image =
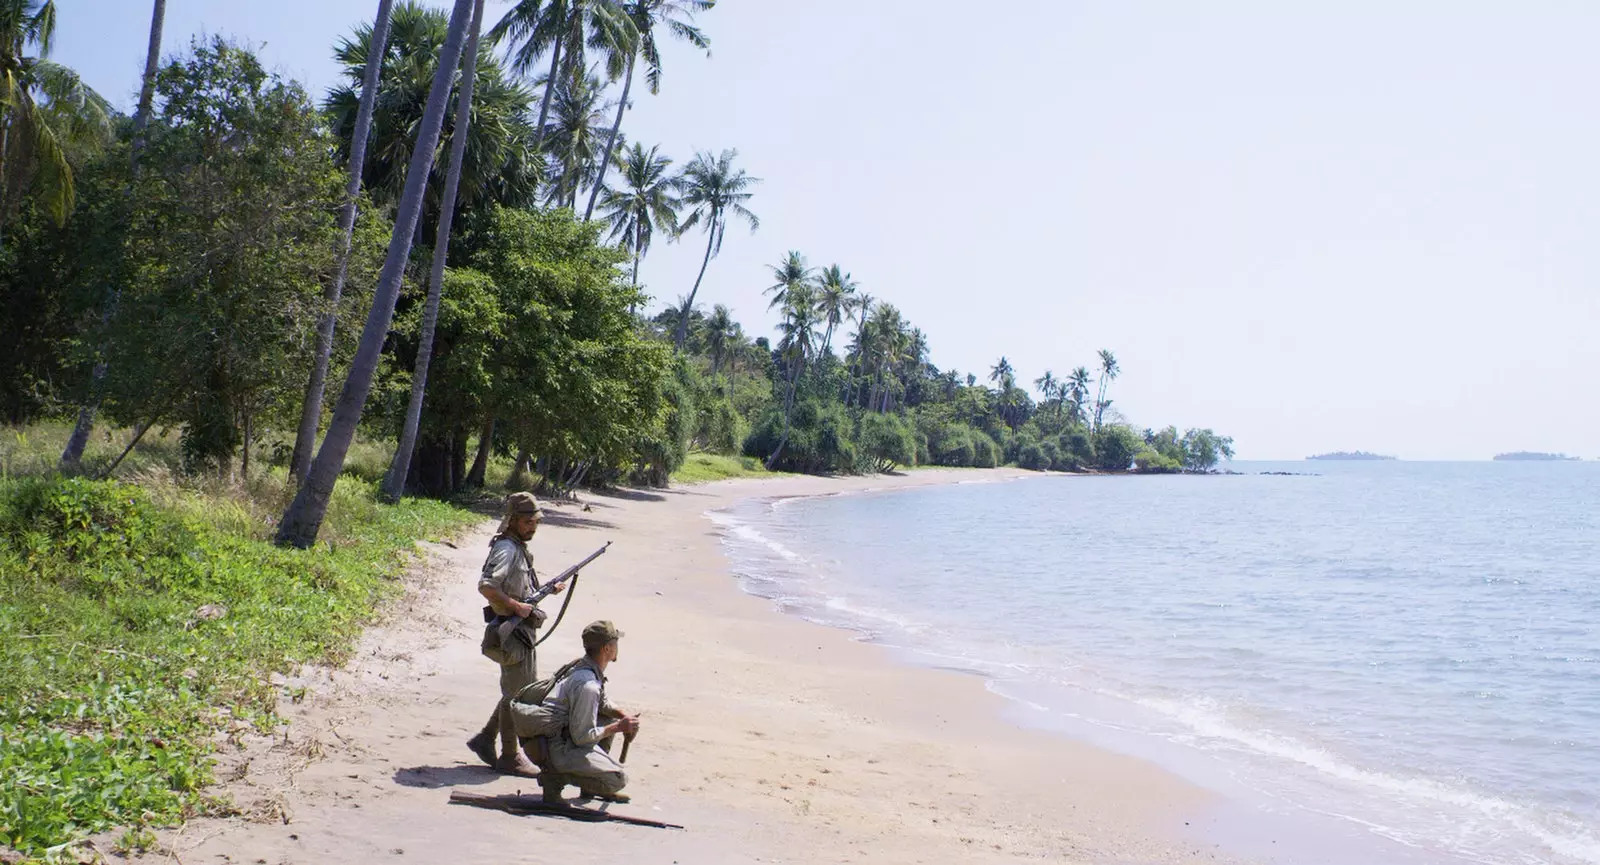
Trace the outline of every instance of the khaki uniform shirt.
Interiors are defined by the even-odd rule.
[[[602,719],[619,717],[620,713],[610,701],[604,690],[604,679],[590,660],[584,659],[578,663],[573,671],[559,682],[553,693],[546,697],[545,705],[565,716],[565,730],[571,743],[581,748],[593,747],[600,741],[605,723]]]
[[[484,564],[479,583],[480,588],[487,586],[496,588],[511,598],[521,601],[527,600],[538,586],[529,555],[524,544],[510,537],[502,537],[494,542]]]

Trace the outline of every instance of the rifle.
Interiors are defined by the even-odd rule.
[[[606,552],[612,542],[608,541],[600,548],[576,564],[568,568],[536,590],[523,602],[532,605],[553,593],[555,589],[576,576],[581,569]],[[502,646],[509,639],[516,629],[525,619],[521,616],[511,616],[498,627],[498,636]]]
[[[449,802],[503,811],[517,815],[548,814],[586,822],[619,822],[656,828],[673,829],[685,829],[681,825],[615,813],[611,811],[580,807],[562,803],[545,803],[541,797],[526,795],[487,795],[453,789],[449,798]]]

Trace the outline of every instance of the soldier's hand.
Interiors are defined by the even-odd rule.
[[[550,594],[555,595],[559,594],[565,590],[565,584],[561,583],[550,585]]]
[[[516,601],[513,610],[520,618],[529,618],[533,616],[536,608],[531,604],[524,602]]]

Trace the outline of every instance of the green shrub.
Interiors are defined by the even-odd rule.
[[[872,471],[887,472],[901,465],[914,465],[917,459],[918,439],[910,425],[900,416],[891,414],[868,413],[862,417],[858,440],[861,455],[866,458]]]
[[[370,484],[341,477],[330,508],[324,542],[306,551],[280,549],[267,542],[270,525],[251,510],[276,508],[167,487],[42,477],[0,480],[0,779],[0,844],[32,854],[114,826],[170,823],[205,806],[198,791],[210,780],[213,734],[236,717],[263,729],[273,726],[276,695],[266,678],[306,662],[342,663],[379,600],[397,591],[396,576],[417,539],[452,530],[475,520],[474,514],[437,502],[409,499],[393,507],[376,504]],[[285,491],[269,478],[260,491],[270,502]]]

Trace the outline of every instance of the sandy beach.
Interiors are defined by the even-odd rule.
[[[514,815],[447,804],[452,788],[484,793],[537,792],[537,784],[496,774],[478,764],[463,742],[485,719],[496,697],[494,667],[476,651],[481,624],[475,581],[494,523],[484,523],[451,545],[427,544],[426,561],[410,576],[407,592],[364,637],[356,659],[341,671],[313,671],[284,683],[286,727],[270,740],[242,735],[243,748],[226,747],[219,775],[242,815],[194,821],[164,837],[165,859],[187,863],[281,863],[582,861],[591,862],[960,862],[1173,863],[1230,861],[1201,833],[1211,796],[1150,764],[1006,722],[1003,702],[976,676],[908,666],[851,634],[786,616],[738,588],[707,512],[750,498],[1015,478],[1022,472],[995,471],[913,472],[898,477],[743,479],[663,491],[623,491],[555,504],[531,547],[541,571],[550,575],[609,539],[612,550],[584,573],[566,623],[540,650],[541,674],[579,654],[580,627],[594,618],[612,618],[626,633],[608,688],[616,703],[643,714],[643,729],[629,760],[631,803],[618,811],[683,824],[684,832]]]

